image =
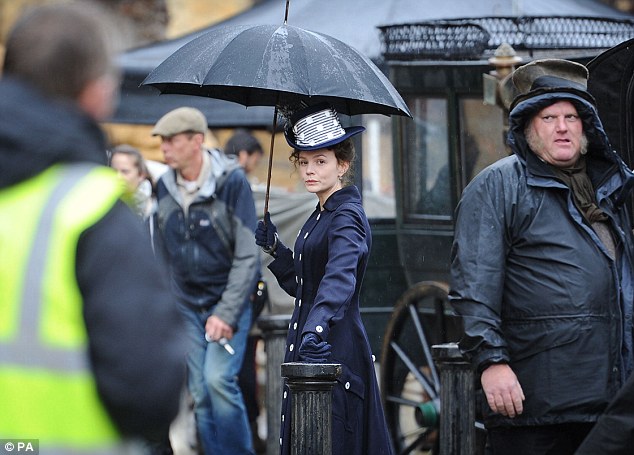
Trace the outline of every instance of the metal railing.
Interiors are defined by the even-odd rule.
[[[443,59],[460,60],[470,60],[490,57],[501,44],[506,43],[518,51],[526,51],[560,49],[607,49],[634,37],[634,20],[592,17],[546,16],[522,16],[518,17],[497,17],[465,18],[417,23],[389,25],[379,27],[383,57],[387,60]]]

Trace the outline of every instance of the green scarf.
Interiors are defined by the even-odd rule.
[[[597,222],[607,221],[608,217],[597,205],[593,187],[589,177],[586,171],[586,160],[584,156],[581,156],[577,163],[573,166],[569,168],[559,168],[552,166],[555,173],[568,187],[572,192],[575,204],[587,221],[591,224]]]

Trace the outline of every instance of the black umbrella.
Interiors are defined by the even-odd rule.
[[[276,128],[278,109],[286,115],[300,107],[327,101],[340,113],[350,115],[369,113],[411,116],[408,107],[391,83],[372,61],[348,45],[330,36],[287,25],[285,20],[283,25],[261,25],[220,27],[199,36],[177,50],[151,72],[141,84],[155,86],[164,94],[181,94],[211,97],[235,102],[247,106],[275,106],[273,132]],[[270,152],[265,211],[268,211],[268,202],[274,137],[273,133]]]
[[[587,64],[589,72],[588,90],[596,99],[597,109],[607,135],[612,145],[630,169],[634,166],[634,39],[630,39],[605,51]],[[629,210],[634,210],[634,200],[631,192],[628,199]]]
[[[308,105],[327,100],[338,112],[349,115],[369,113],[410,115],[406,104],[387,78],[372,61],[351,47],[332,37],[288,25],[222,26],[195,38],[172,54],[152,71],[142,83],[158,88],[163,94],[179,94],[203,96],[231,101],[247,106],[295,106],[302,102]]]
[[[612,145],[617,151],[630,168],[634,167],[634,130],[633,126],[634,114],[633,104],[634,98],[634,39],[630,39],[602,53],[587,64],[589,72],[588,89],[596,99],[598,111],[604,127]]]

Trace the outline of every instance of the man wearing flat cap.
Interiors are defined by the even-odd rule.
[[[161,177],[157,185],[157,216],[159,228],[172,269],[173,284],[178,300],[178,306],[184,316],[188,340],[190,344],[188,359],[188,388],[193,398],[198,433],[204,454],[235,455],[253,454],[248,418],[237,379],[242,363],[251,322],[250,292],[254,287],[259,269],[259,252],[253,238],[257,220],[250,186],[239,163],[218,150],[209,150],[203,145],[208,124],[203,113],[194,108],[182,107],[167,113],[156,124],[151,134],[161,137],[161,148],[170,170]]]
[[[512,76],[517,94],[510,107],[508,143],[513,154],[484,169],[465,189],[457,209],[455,236],[451,256],[450,302],[464,321],[464,334],[458,346],[479,374],[483,395],[483,412],[492,454],[573,454],[611,400],[629,376],[633,366],[632,327],[634,241],[626,201],[634,176],[610,145],[596,111],[594,99],[586,89],[588,72],[584,66],[567,60],[539,60],[518,68]]]

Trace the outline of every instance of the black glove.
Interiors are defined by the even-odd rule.
[[[321,363],[319,364],[327,363],[330,356],[331,345],[325,341],[321,341],[315,333],[309,332],[303,336],[298,352],[299,360],[308,363]]]
[[[270,213],[266,212],[264,216],[264,221],[259,221],[255,233],[255,243],[262,248],[265,253],[275,256],[275,251],[277,248],[279,240],[278,241],[277,229],[270,219]]]

